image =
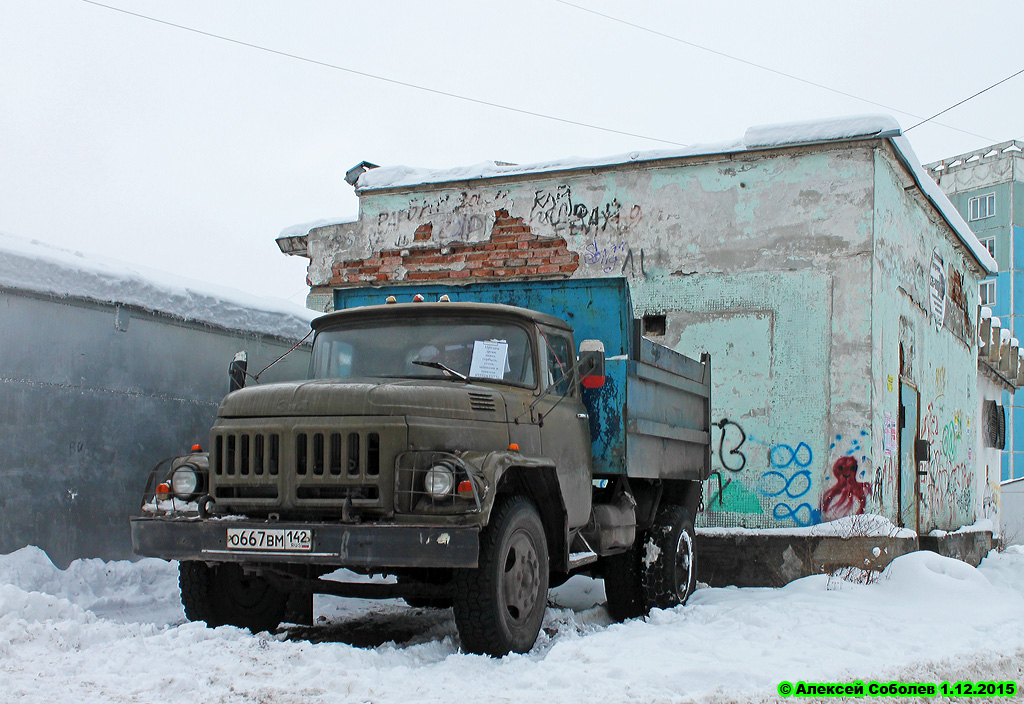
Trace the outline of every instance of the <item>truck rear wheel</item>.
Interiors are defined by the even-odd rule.
[[[464,651],[501,657],[511,651],[522,653],[529,651],[535,643],[541,627],[546,607],[550,566],[544,529],[537,510],[527,498],[516,497],[499,504],[492,513],[491,523],[481,535],[479,566],[475,569],[457,570],[454,577],[454,615]]]
[[[694,521],[685,507],[677,504],[666,504],[659,509],[652,526],[646,533],[639,547],[639,563],[646,610],[653,608],[670,608],[685,603],[696,586],[695,538]]]
[[[223,563],[210,566],[202,562],[182,562],[179,566],[179,584],[186,617],[191,621],[203,621],[209,626],[231,625],[248,629],[255,633],[276,628],[284,616],[288,595],[277,589],[265,579],[257,575],[245,574],[241,566],[233,563]]]

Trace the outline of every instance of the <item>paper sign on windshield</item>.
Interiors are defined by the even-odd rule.
[[[476,340],[474,345],[469,377],[496,379],[503,379],[505,372],[509,370],[508,361],[508,343],[503,340],[494,340],[486,341]]]

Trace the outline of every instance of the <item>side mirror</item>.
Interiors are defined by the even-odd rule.
[[[580,344],[578,367],[582,385],[586,388],[594,389],[603,387],[605,380],[605,349],[603,343],[597,340],[584,340]]]
[[[229,393],[244,388],[246,382],[247,360],[247,355],[245,351],[239,351],[234,357],[229,366]]]

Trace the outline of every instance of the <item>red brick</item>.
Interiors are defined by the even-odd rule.
[[[515,241],[515,236],[510,234],[505,234],[501,235],[494,235],[491,239],[492,243],[496,244],[503,243],[511,242]]]
[[[562,254],[564,255],[552,256],[549,260],[551,264],[567,264],[573,262],[573,256],[566,254]]]
[[[494,276],[494,269],[481,269],[474,271],[475,276],[485,277]]]
[[[532,275],[538,273],[537,267],[526,267],[519,272],[525,275]]]
[[[451,278],[465,278],[470,276],[472,272],[467,269],[463,270],[454,270],[450,272]]]
[[[560,271],[559,265],[545,265],[538,267],[537,271],[541,274],[548,273],[555,273]]]
[[[487,252],[472,252],[467,255],[467,260],[469,261],[484,260],[489,256]]]
[[[510,267],[521,267],[526,265],[526,259],[520,258],[512,258],[514,259],[509,259],[505,262],[505,266]]]
[[[563,265],[560,267],[560,271],[567,272],[572,272],[578,269],[578,264],[575,263],[571,264]]]
[[[411,271],[407,273],[407,279],[412,280],[420,280],[434,278],[432,275],[435,272],[417,271]]]

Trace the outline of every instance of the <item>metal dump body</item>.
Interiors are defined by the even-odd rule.
[[[641,336],[640,321],[635,319],[626,280],[617,278],[546,281],[507,281],[476,283],[459,286],[430,283],[370,288],[366,287],[335,290],[335,310],[382,303],[391,295],[401,303],[410,302],[417,293],[430,303],[447,294],[452,301],[505,304],[549,314],[566,321],[574,330],[575,340],[596,339],[605,344],[606,382],[600,389],[583,389],[583,400],[589,412],[592,447],[592,467],[594,476],[624,474],[632,477],[703,480],[710,474],[710,357],[704,353],[699,362]]]

